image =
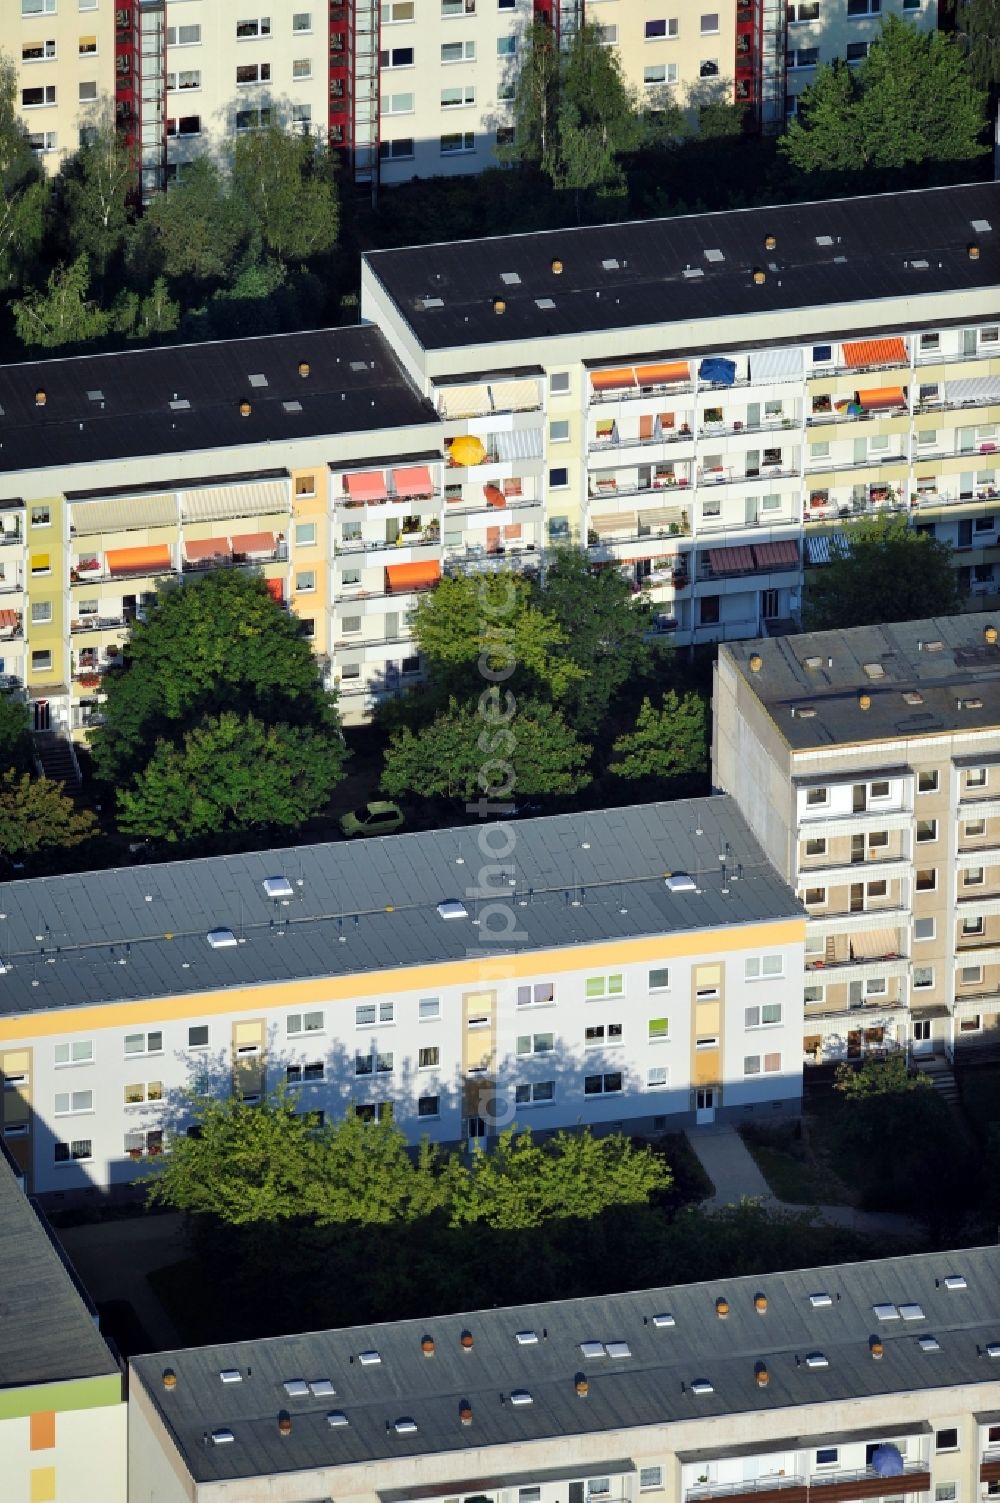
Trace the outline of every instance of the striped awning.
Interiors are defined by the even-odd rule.
[[[664,528],[681,524],[683,509],[679,506],[659,508],[650,508],[639,512],[639,522],[641,526]]]
[[[249,556],[273,554],[277,542],[272,532],[258,532],[260,533],[234,534],[230,538],[233,554]]]
[[[287,481],[255,481],[241,485],[204,487],[183,492],[181,504],[182,520],[187,521],[214,521],[289,512],[289,493]]]
[[[844,557],[850,549],[847,540],[842,532],[837,531],[829,534],[806,534],[806,552],[807,562],[811,564],[830,564],[835,557]]]
[[[509,462],[515,460],[541,458],[543,453],[543,442],[541,429],[515,429],[495,433],[494,440],[497,455],[499,462]]]
[[[433,484],[428,466],[411,467],[392,470],[393,489],[396,496],[401,499],[429,497],[433,494]]]
[[[71,514],[72,525],[77,536],[177,524],[178,516],[176,498],[172,495],[141,495],[73,503]]]
[[[592,389],[596,391],[606,391],[631,388],[635,386],[635,373],[631,367],[590,372]]]
[[[532,380],[514,381],[491,383],[490,389],[493,411],[498,412],[532,410],[540,405],[538,382]]]
[[[690,381],[690,366],[688,361],[672,361],[635,367],[634,374],[639,387],[645,387]]]
[[[804,370],[804,360],[803,351],[799,348],[774,348],[750,356],[750,379],[754,385],[777,384],[790,382],[801,378]]]
[[[903,387],[889,387],[859,391],[856,398],[860,406],[869,410],[874,409],[905,405],[906,401],[906,395]]]
[[[377,502],[386,501],[387,493],[384,473],[379,471],[345,475],[346,492],[351,500],[362,502]]]
[[[228,538],[224,537],[201,539],[186,539],[184,543],[185,558],[190,562],[210,560],[216,558],[228,558],[232,556],[232,547]]]
[[[446,420],[488,415],[491,411],[491,402],[488,385],[484,384],[454,386],[441,388],[438,393],[438,403],[441,416]]]
[[[709,548],[708,559],[712,574],[716,576],[754,571],[755,566],[752,551],[749,546],[736,546],[724,548]]]
[[[857,367],[880,365],[905,364],[908,358],[904,341],[900,336],[847,342],[843,346],[843,363],[848,366]]]
[[[874,928],[866,931],[854,932],[850,935],[850,943],[852,954],[855,958],[866,959],[876,959],[889,956],[897,956],[899,952],[899,943],[896,930],[892,928]]]
[[[106,555],[107,568],[111,574],[138,574],[158,572],[171,569],[172,565],[169,546],[165,545],[153,545],[126,549],[109,550]]]
[[[637,515],[634,511],[609,514],[594,515],[590,518],[589,527],[600,536],[608,535],[616,533],[636,533],[638,529]]]
[[[989,403],[1000,403],[1000,376],[984,376],[946,382],[945,387],[946,400],[949,405],[981,405]]]
[[[421,561],[388,566],[385,571],[387,588],[391,592],[412,590],[434,584],[439,580],[441,573],[440,563],[436,561]]]
[[[752,544],[752,549],[758,568],[798,568],[800,561],[798,545],[793,539]]]
[[[0,609],[0,630],[9,630],[16,627],[20,622],[20,615],[16,610],[10,609]]]

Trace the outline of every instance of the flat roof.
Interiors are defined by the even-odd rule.
[[[3,1268],[3,1317],[0,1321],[0,1390],[53,1382],[118,1374],[119,1367],[97,1327],[94,1316],[77,1289],[62,1257],[20,1186],[4,1154],[0,1153],[0,1264]]]
[[[909,740],[942,733],[970,734],[1000,727],[1000,644],[985,639],[993,618],[980,612],[954,616],[727,643],[719,647],[756,695],[792,751],[844,744]]]
[[[484,1466],[464,1456],[493,1446],[588,1435],[739,1414],[789,1410],[789,1435],[798,1433],[797,1406],[998,1382],[1000,1364],[984,1360],[986,1344],[1000,1341],[1000,1247],[910,1256],[345,1329],[141,1356],[131,1363],[196,1482],[210,1482],[454,1451],[454,1480]],[[306,1385],[328,1380],[335,1392],[289,1396],[284,1385],[297,1380]],[[283,1410],[292,1418],[292,1434],[282,1438],[276,1421]],[[872,1333],[884,1343],[884,1361],[871,1360]],[[770,1381],[762,1389],[755,1380],[755,1364],[765,1363]],[[881,1320],[873,1307],[886,1303],[897,1311],[896,1319]],[[574,1391],[578,1374],[589,1380],[586,1403]],[[576,1475],[599,1475],[600,1462],[586,1461]],[[211,1444],[216,1430],[231,1430],[232,1444]],[[459,1405],[472,1405],[472,1424],[460,1423]],[[416,1432],[396,1433],[399,1418],[413,1420]],[[332,1428],[326,1416],[341,1411],[349,1423]],[[934,1335],[940,1349],[923,1351],[919,1339]],[[966,1287],[948,1290],[945,1278],[962,1275]],[[177,1386],[165,1390],[161,1376],[170,1367]],[[420,1349],[425,1335],[435,1342],[431,1360]],[[728,1300],[728,1318],[717,1318],[716,1300]],[[870,1433],[874,1441],[886,1432],[884,1415]],[[531,1404],[510,1402],[518,1390],[531,1394]],[[809,1366],[806,1358],[820,1352],[828,1365]],[[758,1293],[768,1300],[763,1316],[754,1307]],[[699,1379],[712,1385],[706,1394],[691,1391]],[[518,1333],[535,1333],[536,1343],[518,1343]],[[379,1354],[378,1363],[358,1361],[362,1352]],[[222,1382],[221,1372],[240,1373],[240,1381]],[[465,1331],[474,1338],[471,1352],[461,1346]],[[621,1442],[611,1434],[609,1455]]]
[[[315,977],[339,976],[535,950],[722,927],[802,916],[801,905],[767,861],[730,797],[720,796],[515,821],[508,836],[498,831],[486,856],[487,829],[465,827],[4,883],[0,944],[0,1016],[94,1003],[136,1000]],[[498,898],[510,901],[522,939],[513,945],[487,907]],[[697,890],[669,892],[663,876],[680,870],[691,874]],[[458,898],[467,906],[465,918],[442,919],[437,904]],[[284,876],[291,891],[284,899],[266,895],[264,879]],[[206,936],[215,929],[230,930],[235,943],[214,949]],[[489,883],[490,898],[468,894]]]
[[[0,473],[259,444],[269,467],[283,454],[263,447],[304,438],[365,432],[439,422],[431,405],[416,393],[381,334],[374,327],[348,327],[188,345],[177,345],[0,366]],[[249,417],[239,413],[243,401],[252,404]],[[309,364],[309,376],[299,376],[299,363]],[[38,391],[45,392],[44,406],[35,404]]]
[[[977,184],[558,230],[370,252],[363,258],[425,349],[440,349],[675,322],[689,326],[707,318],[994,287],[1000,280],[1000,184]],[[765,283],[754,285],[753,269],[765,270]],[[495,297],[506,300],[502,317],[493,310]],[[979,259],[969,259],[968,244],[979,243]],[[763,244],[769,234],[778,242],[771,252]]]

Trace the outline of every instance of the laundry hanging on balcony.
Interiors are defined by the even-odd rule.
[[[699,381],[715,385],[732,386],[736,379],[736,363],[732,360],[720,357],[709,357],[702,360],[698,372]]]

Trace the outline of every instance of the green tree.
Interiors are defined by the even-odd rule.
[[[803,611],[806,630],[844,629],[850,627],[953,614],[961,608],[961,599],[950,546],[910,527],[905,516],[884,514],[856,521],[845,530],[849,551],[807,574]]]
[[[496,1229],[511,1230],[537,1227],[549,1221],[573,1218],[592,1220],[610,1207],[646,1203],[654,1192],[667,1190],[673,1180],[668,1167],[647,1148],[635,1148],[626,1137],[614,1134],[595,1139],[587,1129],[577,1133],[560,1132],[543,1145],[535,1142],[530,1131],[511,1128],[502,1133],[495,1147],[488,1153],[476,1146],[469,1174],[454,1187],[451,1205],[451,1224],[479,1223]]]
[[[0,853],[7,857],[34,856],[58,849],[65,850],[79,845],[99,833],[96,818],[90,810],[79,810],[63,790],[63,785],[43,777],[34,778],[26,773],[20,774],[11,769],[0,776]]]
[[[505,799],[523,795],[567,795],[577,792],[591,782],[587,766],[591,748],[581,743],[557,709],[535,700],[519,703],[495,690],[484,693],[482,709],[478,704],[461,705],[455,700],[427,726],[415,732],[406,726],[392,733],[386,752],[381,787],[391,798],[410,792],[427,796],[471,799],[481,796]]]
[[[170,297],[165,279],[158,276],[147,296],[143,296],[133,289],[125,289],[119,295],[111,311],[115,331],[133,339],[145,339],[175,332],[180,322],[180,305]]]
[[[845,1061],[838,1065],[835,1072],[835,1089],[848,1099],[856,1101],[888,1096],[931,1088],[932,1084],[927,1076],[909,1069],[904,1052],[900,1051],[883,1057],[869,1056],[858,1069]]]
[[[337,241],[339,215],[331,158],[312,136],[274,126],[245,133],[237,139],[233,155],[231,193],[244,212],[245,220],[266,252],[286,263],[303,260],[331,250]]]
[[[966,63],[973,84],[979,89],[995,91],[1000,81],[1000,9],[995,0],[960,0],[956,15],[957,33],[965,55]]]
[[[324,806],[334,785],[342,778],[345,753],[342,740],[337,732],[280,724],[266,725],[253,717],[230,712],[207,719],[184,734],[181,744],[160,740],[150,761],[129,788],[118,790],[118,826],[123,832],[172,842],[197,839],[227,831],[272,827],[296,830]]]
[[[43,235],[43,211],[47,196],[42,174],[18,111],[18,78],[16,64],[8,55],[0,52],[0,286],[16,283],[31,265]]]
[[[20,772],[30,771],[32,763],[32,749],[29,712],[26,705],[9,692],[0,692],[0,767]]]
[[[559,53],[552,27],[543,20],[535,20],[519,40],[513,102],[513,140],[509,146],[498,148],[497,157],[537,168],[546,160],[554,130],[559,98]]]
[[[267,725],[281,723],[335,732],[338,724],[334,698],[323,690],[319,667],[296,618],[274,602],[261,578],[243,571],[222,569],[161,590],[143,622],[134,623],[127,646],[124,671],[107,676],[103,723],[92,736],[95,771],[105,781],[124,785],[151,760],[157,739],[177,740],[207,715],[248,714]]]
[[[535,600],[540,610],[562,631],[563,643],[555,649],[577,671],[559,696],[562,710],[575,725],[595,726],[603,719],[615,695],[627,681],[649,668],[653,656],[645,640],[653,615],[647,597],[633,595],[630,583],[617,568],[593,568],[580,548],[560,548],[552,556]]]
[[[57,266],[49,276],[45,292],[33,291],[12,305],[16,332],[21,342],[29,348],[50,349],[82,344],[105,335],[111,327],[111,315],[89,299],[90,273],[86,256],[81,256],[69,266]]]
[[[457,1179],[465,1173],[456,1159],[444,1166],[437,1150],[425,1139],[413,1156],[403,1132],[391,1119],[367,1121],[351,1107],[344,1118],[315,1137],[312,1147],[309,1180],[303,1198],[303,1209],[319,1226],[352,1223],[383,1226],[395,1222],[411,1222],[438,1210],[447,1200]]]
[[[814,83],[803,95],[798,119],[792,121],[778,147],[793,167],[802,172],[862,172],[866,169],[901,169],[937,162],[949,163],[974,159],[987,149],[979,139],[983,129],[985,96],[970,82],[957,41],[939,31],[925,32],[897,16],[888,16],[865,61],[854,71],[841,61],[820,68]]]
[[[144,222],[151,230],[160,253],[164,273],[171,279],[188,281],[197,286],[224,282],[232,273],[247,231],[243,211],[235,200],[219,167],[208,156],[203,155],[193,159],[179,180],[153,199],[144,216]]]
[[[64,169],[65,188],[66,232],[75,253],[88,256],[94,274],[103,281],[113,257],[123,251],[132,215],[130,197],[136,188],[136,165],[131,151],[116,126],[112,108],[107,106],[99,111],[87,129],[83,143]]]
[[[680,695],[673,689],[664,693],[658,710],[646,696],[639,710],[634,731],[618,737],[613,746],[614,757],[607,770],[620,777],[629,780],[649,778],[665,779],[703,774],[707,767],[707,718],[705,701],[695,691]]]

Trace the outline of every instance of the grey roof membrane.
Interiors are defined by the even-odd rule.
[[[354,327],[31,362],[0,367],[0,473],[258,444],[269,466],[285,459],[282,443],[303,438],[370,431],[385,446],[384,429],[439,422],[433,409],[412,387],[382,336],[373,328]],[[243,401],[251,403],[249,416],[240,414]],[[309,366],[308,376],[298,374],[301,362]],[[38,391],[45,392],[44,406],[35,402]]]
[[[58,1381],[118,1374],[118,1366],[46,1231],[20,1187],[5,1157],[0,1153],[0,1265],[4,1269],[0,1309],[0,1388],[7,1389]]]
[[[667,323],[694,325],[701,319],[993,287],[1000,281],[1000,184],[980,184],[578,228],[371,252],[365,258],[369,268],[401,311],[425,350]],[[761,286],[751,280],[754,268],[766,272]],[[498,295],[506,302],[502,317],[493,310]],[[968,245],[979,244],[979,259],[969,259]],[[697,328],[688,328],[684,336],[697,345]],[[778,243],[770,252],[763,242],[772,234]]]
[[[971,733],[1000,726],[1000,646],[985,639],[993,618],[979,613],[730,643],[722,649],[760,699],[788,745],[795,751],[830,745],[888,740],[894,743],[940,732]],[[761,665],[756,671],[749,665],[759,657]],[[870,701],[863,708],[862,694]]]
[[[998,1381],[1000,1363],[986,1357],[986,1346],[1000,1340],[1000,1248],[985,1247],[441,1317],[142,1356],[131,1364],[161,1414],[191,1474],[201,1482],[454,1451],[454,1480],[483,1467],[463,1455],[492,1446],[729,1415],[789,1410],[789,1437],[796,1433],[795,1405]],[[290,1397],[283,1386],[288,1381],[310,1384],[326,1379],[336,1393]],[[905,1319],[880,1320],[872,1307],[884,1303],[916,1306]],[[626,1343],[622,1355],[584,1355],[583,1342]],[[277,1418],[284,1409],[292,1418],[292,1434],[280,1436]],[[231,1430],[233,1443],[215,1446],[209,1437],[215,1430]],[[869,1344],[874,1335],[884,1343],[884,1360],[873,1362]],[[763,1389],[754,1380],[756,1363],[765,1363],[770,1381]],[[582,1373],[590,1384],[586,1400],[578,1398],[574,1380]],[[399,1418],[413,1419],[416,1433],[396,1433]],[[943,1280],[962,1275],[967,1287],[949,1291]],[[810,1368],[805,1358],[822,1352],[829,1365]],[[328,1425],[331,1410],[346,1414],[347,1426]],[[608,1456],[620,1455],[621,1439],[609,1434]],[[472,1406],[472,1424],[459,1422],[462,1401]],[[919,1338],[934,1335],[940,1349],[923,1351]],[[519,1389],[532,1395],[528,1406],[509,1402]],[[536,1344],[518,1344],[517,1332],[535,1332]],[[167,1367],[178,1377],[172,1391],[162,1386]],[[361,1365],[359,1355],[379,1352],[378,1365]],[[425,1334],[436,1343],[432,1358],[420,1349]],[[242,1381],[223,1383],[221,1371],[240,1371]],[[726,1320],[715,1313],[720,1297],[730,1304]],[[712,1393],[691,1392],[698,1380],[708,1380]],[[756,1294],[766,1295],[766,1313],[755,1310]],[[828,1294],[830,1303],[815,1308],[810,1297]],[[471,1351],[461,1347],[464,1331],[474,1337]],[[661,1315],[672,1315],[674,1325],[656,1325]]]
[[[767,861],[730,797],[721,796],[517,821],[509,826],[450,829],[11,882],[0,887],[0,1015],[196,992],[284,980],[349,974],[537,949],[735,925],[799,915],[802,908]],[[492,937],[508,926],[491,904],[506,903],[523,938],[513,942]],[[663,876],[682,870],[696,879],[697,891],[667,892]],[[264,880],[285,876],[293,894],[285,900],[267,897]],[[436,905],[451,899],[463,900],[468,917],[443,920]],[[206,936],[223,927],[239,942],[214,949]]]

